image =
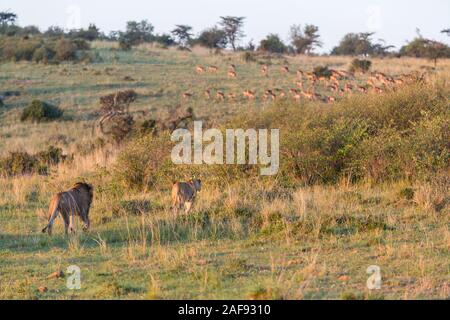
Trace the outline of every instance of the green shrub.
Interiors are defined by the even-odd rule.
[[[35,157],[25,152],[11,152],[8,156],[0,160],[0,168],[1,176],[13,176],[31,174],[36,172],[38,163]]]
[[[264,51],[272,53],[284,53],[288,50],[286,46],[277,34],[269,34],[265,39],[261,40],[258,50]]]
[[[38,153],[36,155],[37,160],[42,164],[48,165],[51,166],[56,165],[63,161],[64,158],[62,149],[52,146],[48,146],[50,147],[46,150]]]
[[[76,39],[67,40],[74,44],[76,48],[76,50],[90,50],[90,44],[86,40],[79,38],[74,38]]]
[[[448,145],[450,138],[450,116],[448,106],[449,89],[442,85],[414,84],[380,96],[373,94],[351,97],[340,101],[331,109],[325,109],[318,103],[306,105],[300,110],[289,103],[281,101],[259,114],[248,114],[229,122],[227,128],[280,128],[280,170],[277,178],[288,185],[299,182],[308,183],[333,183],[343,178],[349,178],[353,181],[367,178],[378,181],[427,177],[435,172],[448,170],[450,161],[450,149]],[[246,174],[254,174],[251,170]]]
[[[326,66],[316,66],[313,71],[314,75],[320,78],[321,77],[330,78],[332,74],[331,70]]]
[[[38,40],[23,40],[13,41],[17,38],[13,38],[5,40],[2,44],[0,50],[2,53],[2,59],[5,60],[19,61],[24,60],[31,61],[33,57],[34,51],[41,46],[41,42]]]
[[[35,50],[33,54],[32,60],[39,63],[40,62],[47,63],[54,58],[56,53],[51,49],[44,46],[41,46],[41,47]]]
[[[49,121],[60,118],[64,112],[60,108],[39,100],[33,100],[30,105],[23,110],[20,120],[23,122],[26,121],[37,122],[37,123],[45,121]]]
[[[246,51],[242,54],[242,58],[246,63],[255,62],[257,61],[256,54],[253,52],[249,51]]]
[[[0,60],[13,61],[29,61],[51,63],[66,61],[88,61],[86,58],[86,54],[80,57],[79,53],[89,51],[90,47],[89,43],[82,39],[68,39],[62,38],[58,40],[50,39],[38,36],[30,38],[20,37],[0,37]],[[97,57],[93,55],[92,60]]]
[[[56,51],[56,55],[55,56],[57,60],[62,61],[66,61],[75,60],[76,56],[76,53],[78,49],[77,44],[72,41],[64,39],[59,39],[61,40],[58,40],[55,47]]]
[[[133,41],[130,39],[126,37],[122,37],[120,38],[119,39],[119,45],[120,49],[125,50],[131,50],[131,49],[133,45]]]
[[[399,197],[403,198],[407,200],[413,200],[415,192],[414,189],[410,187],[406,187],[406,188],[401,189],[399,193]]]
[[[364,60],[354,59],[351,63],[349,70],[349,71],[353,73],[358,72],[365,73],[369,71],[371,67],[372,63],[372,62],[368,60]]]
[[[121,153],[118,158],[114,168],[114,180],[118,182],[123,188],[142,190],[153,186],[159,182],[163,185],[172,183],[166,179],[171,180],[173,176],[167,173],[166,169],[174,166],[171,161],[170,155],[172,147],[169,134],[164,134],[159,137],[150,136],[145,136],[131,141]]]
[[[276,178],[279,183],[287,187],[300,184],[335,183],[343,179],[352,181],[367,180],[381,182],[394,180],[428,178],[437,172],[449,170],[450,150],[448,143],[450,139],[450,116],[448,106],[449,88],[442,85],[421,83],[403,87],[380,96],[375,94],[357,95],[339,101],[331,108],[324,108],[321,103],[310,103],[300,109],[289,101],[280,101],[263,111],[251,112],[239,116],[224,124],[224,128],[280,128],[280,168]],[[125,188],[143,189],[156,186],[168,187],[174,180],[202,176],[208,177],[208,184],[225,185],[241,179],[261,179],[257,166],[243,165],[175,165],[171,162],[170,153],[173,146],[167,133],[157,136],[150,135],[155,123],[148,123],[142,127],[141,138],[134,138],[121,153],[115,169],[115,181]]]
[[[66,158],[63,154],[61,149],[50,145],[48,149],[33,155],[26,152],[12,152],[7,156],[3,158],[0,158],[0,176],[6,177],[11,176],[29,175],[34,174],[47,175],[50,167],[58,164]]]

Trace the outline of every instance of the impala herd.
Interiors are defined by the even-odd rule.
[[[296,71],[296,77],[292,79],[296,88],[291,88],[286,91],[280,88],[264,89],[260,99],[274,101],[281,98],[291,98],[297,101],[304,99],[312,101],[322,101],[328,103],[333,103],[339,98],[356,92],[365,94],[371,92],[379,94],[416,79],[416,75],[410,74],[402,75],[394,78],[379,72],[375,72],[370,75],[365,85],[358,84],[354,74],[343,70],[330,70],[329,76],[318,76],[313,72],[308,72],[300,69]],[[209,88],[204,91],[204,97],[208,100],[212,100],[214,96],[216,100],[222,102],[226,100],[235,100],[238,96],[232,92],[226,93],[218,89],[213,96],[212,89]],[[203,74],[207,72],[216,74],[220,71],[219,67],[212,65],[204,67],[200,65],[195,68],[197,74]],[[236,65],[230,64],[227,70],[227,76],[231,79],[237,79],[238,75]],[[250,101],[257,99],[257,93],[253,90],[243,90],[242,97]],[[264,77],[269,77],[269,66],[264,63],[261,67],[261,72]],[[284,65],[280,67],[280,72],[286,75],[290,75],[291,71],[288,65]],[[187,99],[193,98],[194,94],[190,92],[185,92],[182,98]],[[329,92],[329,95],[321,95],[315,91]]]

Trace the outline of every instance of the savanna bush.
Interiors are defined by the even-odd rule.
[[[50,145],[48,149],[33,155],[23,151],[11,152],[6,156],[0,159],[0,176],[6,177],[15,176],[37,174],[44,175],[48,174],[49,168],[62,162],[65,158],[61,149]]]
[[[358,72],[365,73],[369,71],[372,65],[372,63],[370,60],[366,60],[354,59],[351,63],[349,70],[349,71],[353,73]]]
[[[63,111],[58,107],[52,105],[46,102],[41,101],[36,99],[31,102],[30,105],[25,108],[22,112],[20,120],[23,122],[28,121],[34,122],[36,123],[54,120],[59,118],[63,116]]]
[[[247,63],[254,62],[258,61],[257,60],[257,54],[253,52],[249,51],[244,51],[246,52],[242,53],[242,60]]]
[[[437,172],[448,170],[450,161],[450,111],[448,107],[449,89],[443,85],[431,84],[413,84],[382,95],[355,95],[338,102],[331,108],[321,103],[308,103],[301,108],[288,101],[281,101],[262,112],[246,113],[224,124],[223,128],[280,128],[280,169],[276,177],[265,177],[264,179],[277,179],[278,183],[287,187],[300,184],[335,183],[344,178],[354,182],[365,179],[377,182],[430,177]],[[171,163],[170,154],[173,146],[168,133],[158,136],[150,135],[132,140],[119,157],[115,171],[115,177],[124,187],[139,189],[158,186],[169,187],[173,181],[198,176],[207,179],[208,183],[225,186],[241,180],[260,179],[258,167],[247,165],[190,165],[176,166]]]
[[[157,183],[165,184],[169,183],[172,178],[170,172],[173,165],[170,157],[172,146],[169,134],[164,134],[160,136],[147,135],[136,139],[130,142],[120,154],[114,167],[113,172],[114,181],[126,189],[134,189],[140,190],[149,188]]]
[[[32,38],[14,37],[0,37],[0,60],[7,61],[30,61],[47,63],[48,62],[79,61],[87,61],[86,54],[79,54],[81,53],[90,51],[90,47],[89,43],[82,39],[68,39],[64,38],[58,39],[50,39],[37,36]],[[93,54],[91,61],[96,58]]]
[[[379,181],[423,177],[448,168],[450,163],[449,126],[450,112],[448,105],[449,89],[443,85],[424,84],[418,83],[381,95],[357,95],[340,101],[330,109],[321,104],[308,104],[300,109],[294,107],[288,102],[280,102],[263,113],[243,117],[226,126],[257,128],[280,128],[281,156],[278,180],[289,184],[299,182],[310,184],[317,183],[334,183],[347,176],[354,181],[367,178]]]
[[[330,78],[332,74],[331,70],[326,66],[318,66],[314,68],[313,72],[315,76],[320,77]]]
[[[47,63],[55,57],[56,52],[52,49],[45,46],[42,46],[35,50],[34,49],[32,60],[37,63],[41,62],[46,63]]]

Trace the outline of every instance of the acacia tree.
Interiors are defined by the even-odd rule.
[[[372,39],[373,34],[375,33],[369,32],[367,33],[352,33],[346,34],[342,40],[340,41],[339,45],[334,48],[331,53],[333,55],[352,55],[350,56],[362,55],[366,56],[371,55],[385,55],[389,53],[388,51],[394,47],[392,46],[384,44],[384,40],[379,40],[379,43],[374,43]]]
[[[443,30],[442,29],[441,33],[446,33],[449,37],[450,35],[450,28],[448,28]]]
[[[404,46],[400,49],[400,55],[405,56],[420,57],[429,59],[433,61],[436,67],[438,59],[442,58],[446,58],[450,57],[450,48],[446,44],[436,41],[424,38],[419,36]]]
[[[446,58],[450,57],[450,48],[446,45],[443,43],[437,41],[429,40],[428,41],[428,47],[427,58],[433,61],[434,61],[434,65],[436,68],[438,59],[442,58]]]
[[[88,29],[84,30],[86,29],[73,30],[69,31],[68,36],[74,38],[81,38],[89,41],[93,41],[101,37],[101,33],[100,30],[95,24],[91,23],[88,28]]]
[[[139,21],[141,22],[133,21],[127,21],[126,32],[119,32],[119,44],[122,49],[129,49],[133,46],[146,42],[151,42],[153,39],[153,33],[154,29],[153,25],[146,20]]]
[[[171,31],[171,33],[174,37],[178,39],[178,43],[183,47],[186,47],[189,43],[193,34],[191,33],[192,29],[192,27],[187,25],[176,25],[175,29]]]
[[[3,11],[5,12],[0,12],[0,34],[14,35],[20,32],[20,27],[16,26],[17,15],[8,11]]]
[[[17,19],[17,14],[7,11],[3,11],[5,12],[0,12],[0,25],[2,26],[11,25],[15,23]]]
[[[313,50],[317,47],[321,47],[322,43],[320,40],[319,29],[317,26],[310,24],[306,24],[304,28],[302,29],[301,25],[295,25],[291,26],[290,34],[291,42],[295,49],[297,54],[311,54]]]
[[[61,27],[55,26],[51,26],[45,31],[44,35],[47,37],[51,37],[56,38],[61,37],[64,35],[64,31]]]
[[[232,46],[233,50],[236,51],[236,44],[241,38],[245,36],[245,35],[242,29],[244,24],[245,17],[226,16],[224,17],[220,17],[221,19],[220,23],[219,23],[222,27],[224,32],[225,32],[228,43]]]
[[[214,27],[203,30],[196,41],[201,45],[211,49],[218,48],[225,48],[227,44],[227,40],[225,31],[218,28],[218,27],[214,26]]]
[[[258,49],[260,50],[269,52],[274,53],[284,53],[288,50],[286,46],[277,34],[269,34],[265,39],[261,40],[260,45]]]

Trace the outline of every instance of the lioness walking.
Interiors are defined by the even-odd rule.
[[[173,184],[172,191],[172,208],[174,213],[178,214],[179,210],[184,206],[185,214],[189,213],[191,209],[197,193],[201,191],[201,180],[192,180],[188,182],[177,182]]]
[[[67,191],[56,194],[51,200],[48,213],[48,224],[42,231],[43,233],[47,232],[51,236],[53,224],[59,213],[62,215],[65,226],[65,234],[67,235],[69,231],[74,232],[74,221],[75,215],[78,215],[84,223],[83,230],[88,230],[90,226],[89,213],[93,197],[93,187],[89,184],[80,182],[75,184],[72,188]]]

